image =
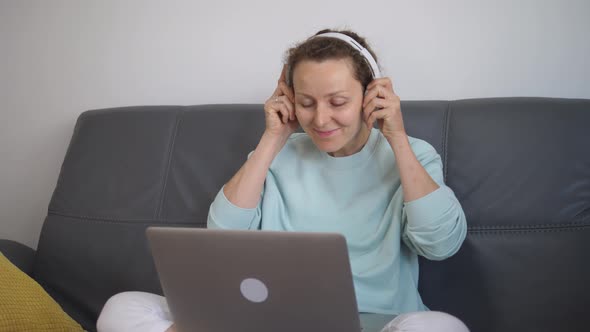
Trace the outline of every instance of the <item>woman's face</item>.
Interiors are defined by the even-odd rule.
[[[351,155],[359,151],[366,142],[370,132],[362,119],[363,88],[361,83],[353,77],[351,59],[342,59],[338,60],[327,60],[320,62],[309,60],[303,61],[297,64],[293,72],[293,85],[295,97],[295,109],[297,118],[303,130],[308,134],[319,149],[336,157]]]

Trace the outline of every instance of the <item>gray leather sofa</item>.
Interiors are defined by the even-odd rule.
[[[469,232],[463,247],[454,257],[441,262],[421,261],[420,290],[424,301],[431,309],[447,311],[463,319],[473,332],[503,331],[590,331],[590,100],[535,98],[493,98],[450,101],[404,101],[402,107],[408,134],[428,141],[438,150],[444,161],[446,182],[454,190],[466,213]],[[199,106],[141,106],[87,111],[79,116],[48,211],[36,251],[9,240],[0,241],[0,248],[10,259],[44,286],[69,314],[89,330],[94,330],[97,317],[106,300],[115,293],[132,290],[162,293],[143,230],[150,225],[205,227],[208,208],[218,190],[236,171],[256,144],[264,128],[262,105],[204,105]]]

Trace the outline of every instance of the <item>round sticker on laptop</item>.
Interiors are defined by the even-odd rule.
[[[242,281],[240,286],[240,290],[243,296],[248,300],[252,302],[257,303],[264,302],[268,297],[268,289],[265,284],[261,281],[257,279],[253,278],[247,278]]]

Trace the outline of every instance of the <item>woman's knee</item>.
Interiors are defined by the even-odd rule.
[[[128,330],[129,326],[135,325],[142,320],[152,320],[157,317],[165,319],[162,313],[168,312],[167,304],[164,297],[154,294],[143,292],[130,291],[116,294],[109,298],[103,307],[97,321],[97,330],[101,332],[122,331]]]
[[[447,313],[435,311],[425,311],[419,312],[406,313],[398,316],[384,327],[383,332],[427,332],[469,332],[469,330],[461,320]]]

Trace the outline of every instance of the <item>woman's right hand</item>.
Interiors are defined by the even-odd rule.
[[[287,85],[285,80],[286,70],[286,66],[284,66],[276,88],[274,92],[264,105],[265,117],[266,125],[265,134],[281,140],[286,140],[292,133],[296,131],[299,126],[295,113],[293,90]]]

